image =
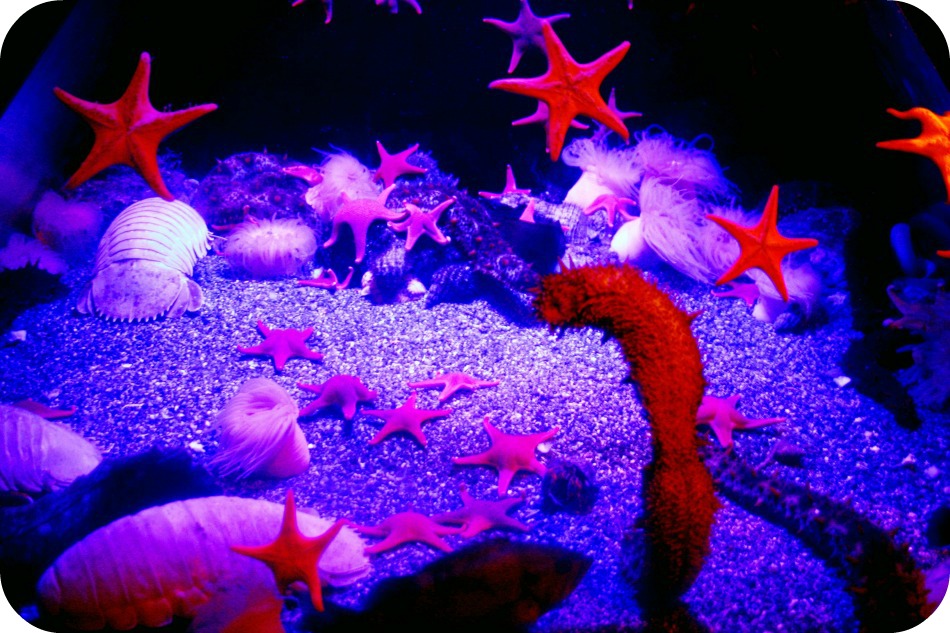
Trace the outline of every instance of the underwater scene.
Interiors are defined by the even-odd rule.
[[[19,17],[4,41],[0,61],[0,582],[14,613],[4,630],[315,633],[360,631],[593,633],[617,631],[770,633],[932,631],[946,624],[950,537],[950,56],[939,26],[912,5],[884,0],[461,0],[67,0],[42,4]]]

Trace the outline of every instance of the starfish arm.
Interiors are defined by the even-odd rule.
[[[734,445],[732,437],[732,429],[731,427],[718,424],[711,424],[711,427],[718,441],[723,448],[728,448]]]
[[[491,458],[492,455],[490,451],[486,451],[475,455],[456,457],[452,458],[453,464],[460,465],[472,465],[476,466],[481,465],[486,465]]]
[[[354,272],[354,268],[351,266],[348,267],[348,272],[346,276],[342,281],[335,285],[336,289],[341,289],[346,288],[349,284],[353,276]]]
[[[755,419],[749,418],[737,412],[733,418],[733,422],[736,429],[752,429],[783,422],[787,419],[783,417]]]
[[[340,226],[342,222],[335,218],[332,225],[330,237],[324,242],[323,247],[327,248],[335,244],[339,236],[339,232]]]
[[[498,496],[503,498],[507,493],[512,480],[515,474],[515,471],[507,468],[500,468],[499,473]]]

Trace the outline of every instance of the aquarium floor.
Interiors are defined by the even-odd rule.
[[[350,430],[332,409],[300,421],[313,452],[308,472],[284,481],[221,482],[227,493],[282,502],[289,487],[299,503],[328,518],[344,517],[368,526],[405,509],[431,514],[460,508],[459,487],[464,483],[476,498],[496,498],[498,476],[491,468],[453,466],[450,458],[483,451],[489,444],[481,420],[487,415],[502,432],[527,433],[560,427],[540,461],[569,460],[589,467],[601,487],[598,502],[587,516],[540,512],[541,477],[516,475],[512,494],[527,494],[514,516],[532,526],[529,533],[506,533],[514,540],[556,543],[591,556],[594,562],[578,588],[561,607],[543,616],[532,629],[539,632],[621,630],[640,624],[638,609],[619,570],[621,536],[641,510],[641,473],[650,458],[648,425],[618,346],[590,328],[554,336],[546,328],[514,326],[487,303],[445,304],[426,309],[421,301],[375,306],[354,289],[336,292],[297,286],[293,280],[261,282],[233,280],[223,259],[211,255],[198,263],[196,275],[206,302],[198,315],[146,323],[117,323],[78,315],[72,310],[89,269],[72,270],[64,279],[72,289],[68,297],[29,309],[17,318],[12,329],[26,330],[26,341],[0,349],[0,402],[30,398],[57,407],[76,405],[78,412],[65,421],[111,456],[130,454],[157,445],[188,448],[203,463],[219,450],[213,418],[244,381],[264,375],[283,385],[301,406],[313,398],[295,383],[319,383],[338,373],[355,374],[379,394],[374,408],[401,406],[411,391],[405,384],[455,370],[502,382],[498,387],[457,394],[446,403],[453,414],[424,425],[428,449],[401,435],[373,447],[367,443],[380,427],[378,419],[357,414]],[[804,468],[770,465],[771,473],[803,483],[836,499],[850,498],[854,508],[911,545],[911,552],[925,570],[939,562],[939,552],[928,548],[923,534],[928,513],[950,497],[948,418],[924,411],[920,430],[902,429],[882,406],[835,381],[842,373],[837,364],[852,337],[846,296],[831,298],[838,306],[826,324],[801,334],[778,335],[770,325],[752,319],[741,301],[714,298],[705,287],[665,269],[657,273],[660,284],[685,311],[703,311],[693,326],[702,353],[709,395],[742,395],[737,408],[751,417],[786,416],[786,423],[736,435],[736,450],[751,464],[761,463],[779,436],[805,449]],[[709,559],[685,599],[696,615],[715,631],[856,631],[851,600],[840,577],[789,533],[724,500],[713,529]],[[386,576],[411,574],[442,554],[426,545],[414,544],[372,556],[373,571],[357,584],[326,593],[329,601],[358,608],[373,585]],[[315,328],[309,345],[325,355],[322,362],[292,359],[276,374],[271,359],[242,355],[235,346],[255,345],[262,339],[254,326],[259,318],[273,328]],[[436,389],[419,391],[419,408],[438,408]],[[464,545],[460,537],[447,537],[454,548]],[[492,530],[474,538],[489,538],[501,533]]]

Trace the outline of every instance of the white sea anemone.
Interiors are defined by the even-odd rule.
[[[314,231],[297,219],[284,218],[267,220],[249,220],[240,224],[228,238],[223,254],[235,272],[257,279],[268,279],[298,274],[305,265],[311,262],[317,248]]]
[[[14,270],[33,266],[54,275],[63,274],[69,268],[60,255],[35,239],[19,233],[15,233],[10,235],[7,245],[0,250],[0,270]]]
[[[47,191],[40,199],[33,212],[32,229],[34,234],[40,242],[69,258],[77,259],[90,252],[95,248],[101,233],[103,217],[100,207],[91,203],[68,201],[52,191]]]
[[[297,423],[298,407],[286,390],[275,382],[266,378],[255,378],[245,382],[217,415],[216,422],[221,431],[220,450],[211,461],[211,465],[220,476],[235,476],[240,479],[256,476],[283,478],[294,476],[306,470],[309,464],[310,454],[305,436]]]
[[[342,204],[341,193],[346,193],[349,199],[376,198],[381,190],[374,180],[372,171],[351,155],[344,152],[343,153],[327,154],[320,166],[322,181],[309,189],[306,193],[306,201],[316,212],[318,217],[323,221],[330,220]]]
[[[582,173],[579,179],[566,195],[564,201],[585,208],[601,195],[607,194],[623,197],[634,197],[636,193],[636,186],[641,177],[641,171],[637,165],[633,148],[610,148],[602,141],[587,138],[574,140],[562,153],[562,159],[565,164],[580,168]]]

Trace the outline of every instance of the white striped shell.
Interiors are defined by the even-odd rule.
[[[282,478],[294,476],[306,470],[310,461],[310,453],[305,436],[297,423],[298,407],[286,390],[271,379],[260,377],[246,381],[217,415],[216,421],[221,431],[221,449],[210,462],[220,476],[235,476],[239,479],[255,476]]]
[[[174,616],[196,620],[192,628],[219,632],[237,617],[273,603],[279,593],[271,571],[263,562],[230,550],[231,545],[259,546],[273,542],[281,526],[285,506],[267,501],[226,496],[215,496],[174,502],[141,511],[100,528],[65,551],[41,577],[37,587],[41,606],[49,613],[61,616],[68,625],[85,631],[109,627],[125,631],[138,625],[157,627],[169,624]],[[323,583],[340,587],[352,583],[370,571],[361,537],[347,526],[329,544],[317,566]],[[332,521],[297,511],[298,528],[307,536],[316,536],[330,528]]]
[[[61,489],[69,485],[74,479],[91,471],[102,461],[102,455],[94,445],[62,424],[51,422],[33,413],[12,405],[0,405],[0,491],[12,491],[35,494]]]
[[[201,288],[190,278],[196,261],[207,254],[210,247],[210,234],[200,214],[190,206],[178,200],[168,201],[155,197],[136,202],[122,211],[109,226],[99,243],[93,277],[83,290],[76,309],[83,314],[94,314],[117,320],[149,320],[160,316],[175,317],[200,308],[202,300]]]

